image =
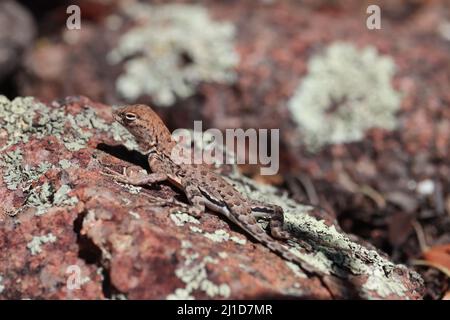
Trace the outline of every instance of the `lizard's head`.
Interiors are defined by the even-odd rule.
[[[129,105],[131,106],[126,106],[119,109],[113,111],[113,115],[114,119],[125,127],[129,130],[134,127],[138,127],[141,125],[145,125],[141,115],[145,113],[144,109],[139,105]],[[149,110],[151,108],[147,107]]]
[[[114,111],[113,112],[114,119],[127,129],[136,139],[142,151],[147,151],[153,147],[171,143],[171,137],[170,133],[160,118],[149,106],[143,105],[129,105]]]

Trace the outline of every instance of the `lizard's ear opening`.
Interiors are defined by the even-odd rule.
[[[127,112],[124,116],[127,121],[131,122],[135,120],[136,120],[137,117],[136,114],[128,112],[128,114]]]

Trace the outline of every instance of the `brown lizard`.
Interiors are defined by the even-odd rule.
[[[124,173],[120,174],[108,168],[108,175],[121,182],[134,185],[145,185],[164,181],[168,181],[183,191],[192,206],[188,213],[198,218],[208,207],[212,211],[222,214],[245,231],[252,237],[267,247],[272,251],[286,259],[297,264],[306,272],[318,276],[322,282],[321,274],[314,270],[275,239],[284,240],[291,238],[290,234],[283,230],[283,211],[281,207],[248,199],[241,194],[221,176],[203,165],[191,164],[176,164],[171,158],[171,153],[176,144],[168,129],[156,113],[149,107],[145,105],[130,105],[113,112],[114,119],[122,125],[135,137],[142,152],[147,155],[150,168],[152,173],[148,174],[141,170],[124,169]],[[272,237],[258,224],[257,218],[268,219]]]

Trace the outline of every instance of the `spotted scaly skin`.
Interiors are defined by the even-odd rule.
[[[188,164],[176,164],[171,158],[171,153],[176,144],[168,129],[156,113],[149,107],[145,105],[130,105],[113,112],[114,119],[122,125],[135,137],[142,152],[147,155],[150,168],[153,172],[149,175],[138,170],[124,170],[124,174],[119,174],[110,170],[108,175],[121,182],[136,185],[143,185],[165,181],[169,182],[183,191],[192,206],[188,212],[198,218],[207,208],[225,216],[256,240],[263,244],[272,251],[286,259],[299,265],[306,273],[319,276],[322,282],[322,275],[292,253],[282,244],[277,240],[286,240],[290,238],[289,233],[283,230],[283,211],[281,207],[274,205],[258,202],[248,199],[241,194],[220,175],[212,171],[206,165]],[[269,220],[271,236],[257,223],[258,217]]]

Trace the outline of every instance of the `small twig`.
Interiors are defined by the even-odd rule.
[[[368,197],[374,201],[377,205],[379,209],[384,209],[386,206],[386,201],[382,194],[368,185],[364,185],[360,188],[360,192]]]
[[[418,220],[413,220],[411,223],[416,233],[421,251],[422,253],[428,250],[429,248],[428,244],[427,243],[425,234],[421,225],[416,221]]]
[[[310,203],[313,205],[319,205],[319,198],[315,188],[309,177],[302,175],[296,177],[302,184],[305,189],[308,198]]]
[[[343,188],[352,193],[357,193],[360,188],[359,187],[351,178],[346,172],[339,172],[338,170],[338,181],[337,181]]]
[[[287,176],[286,178],[286,182],[290,191],[292,192],[292,196],[295,200],[300,201],[302,201],[303,200],[301,188],[298,186],[298,182],[291,176]]]
[[[448,196],[446,200],[446,208],[448,216],[450,217],[450,196]]]
[[[438,264],[428,261],[425,260],[415,259],[416,260],[412,260],[411,263],[412,265],[421,266],[426,266],[434,268],[445,274],[449,279],[450,277],[450,270],[447,268]]]
[[[435,185],[436,185],[434,194],[434,198],[436,206],[436,212],[440,215],[444,214],[445,210],[445,203],[444,198],[442,185],[440,181],[436,181]]]

